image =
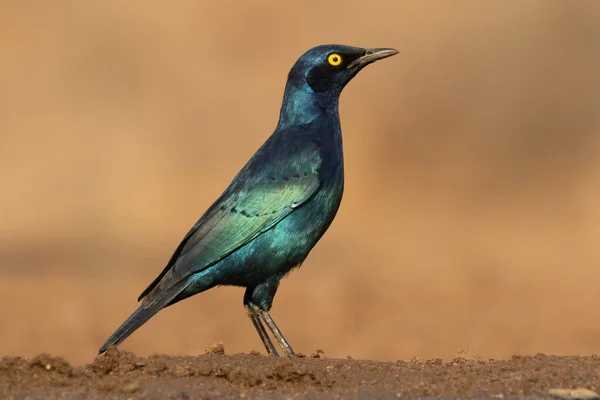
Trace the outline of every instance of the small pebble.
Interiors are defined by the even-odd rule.
[[[207,348],[205,350],[205,355],[223,355],[225,354],[223,342],[219,342],[213,344]]]
[[[555,398],[567,400],[590,400],[599,399],[598,394],[590,390],[584,388],[572,389],[562,389],[552,389],[548,391],[548,395]]]
[[[324,351],[320,349],[318,349],[313,353],[311,354],[311,358],[321,358],[321,355],[324,355]]]
[[[481,358],[475,351],[466,349],[459,349],[456,354],[454,358],[461,358],[470,361],[479,361],[482,359]]]
[[[123,393],[134,393],[140,390],[140,385],[138,381],[134,381],[127,383],[121,387],[123,388],[121,389]]]

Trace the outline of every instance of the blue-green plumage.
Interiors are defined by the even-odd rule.
[[[326,45],[313,48],[300,57],[289,73],[277,128],[183,239],[163,271],[140,296],[142,304],[106,342],[100,349],[101,354],[111,345],[117,345],[162,308],[218,285],[232,285],[246,287],[244,305],[269,353],[278,355],[262,323],[267,326],[287,354],[294,353],[268,313],[281,278],[292,269],[300,265],[333,221],[341,202],[344,183],[342,137],[338,108],[339,96],[345,85],[365,66],[374,61],[396,54],[394,49],[365,49],[339,45]]]

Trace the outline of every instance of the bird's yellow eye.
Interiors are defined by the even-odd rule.
[[[342,62],[342,56],[336,53],[333,53],[328,56],[328,63],[333,66],[339,66]]]

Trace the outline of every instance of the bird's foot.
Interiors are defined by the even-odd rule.
[[[277,326],[275,322],[268,312],[261,309],[257,306],[251,303],[251,306],[258,316],[260,316],[267,326],[277,341],[280,347],[286,354],[286,356],[291,357],[295,355],[294,351],[281,332]]]
[[[246,305],[245,307],[248,315],[258,333],[260,338],[264,345],[269,356],[280,357],[268,334],[258,314],[253,307]]]

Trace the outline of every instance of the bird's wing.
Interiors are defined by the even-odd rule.
[[[144,304],[152,304],[154,295],[162,292],[188,276],[211,266],[273,227],[314,195],[320,185],[320,179],[318,171],[321,159],[313,152],[306,151],[286,159],[284,165],[272,169],[267,177],[263,173],[260,178],[246,176],[243,170],[235,181],[243,182],[237,186],[230,187],[199,221],[186,236],[184,240],[163,272],[140,297],[144,297]]]
[[[179,258],[174,266],[174,270],[197,272],[217,262],[256,237],[274,226],[312,196],[318,188],[320,183],[318,175],[314,173],[306,177],[294,178],[280,184],[265,185],[240,192],[223,202],[214,212],[210,219],[206,220],[193,234],[185,245]]]

